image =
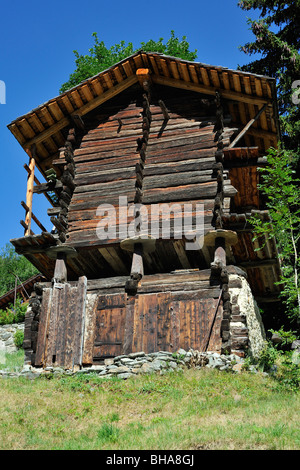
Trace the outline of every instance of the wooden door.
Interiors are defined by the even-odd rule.
[[[93,357],[95,361],[116,356],[122,354],[124,339],[125,320],[126,314],[126,294],[117,294],[113,295],[101,295],[98,300],[98,305],[96,311],[95,337]]]
[[[87,279],[82,276],[74,287],[67,283],[63,284],[58,283],[54,284],[53,288],[48,288],[44,290],[42,304],[40,314],[35,362],[35,366],[59,366],[69,369],[82,365],[83,339],[85,315],[85,306],[87,286]]]

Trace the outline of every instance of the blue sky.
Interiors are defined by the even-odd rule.
[[[99,37],[108,47],[123,40],[127,42],[133,42],[134,47],[139,47],[141,41],[162,37],[168,39],[172,29],[179,38],[186,34],[191,50],[197,49],[198,55],[196,61],[233,68],[248,62],[249,58],[238,50],[238,46],[254,38],[248,28],[247,16],[255,17],[254,13],[244,12],[237,6],[238,0],[192,0],[184,2],[180,0],[153,0],[149,2],[133,1],[127,2],[116,0],[114,2],[66,0],[43,2],[35,0],[22,1],[16,0],[12,2],[2,2],[1,8],[0,53],[0,79],[6,83],[6,104],[0,104],[1,209],[0,249],[11,239],[23,236],[23,229],[19,221],[24,218],[24,210],[19,203],[26,198],[26,173],[23,167],[24,163],[28,163],[28,157],[6,126],[13,120],[59,94],[58,90],[75,68],[73,49],[85,54],[93,44],[92,32],[97,32]],[[49,204],[43,195],[34,195],[33,211],[47,228],[52,229],[46,212]]]

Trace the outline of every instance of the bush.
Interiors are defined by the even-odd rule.
[[[280,352],[269,343],[266,343],[265,347],[264,348],[261,352],[257,360],[257,363],[259,367],[262,371],[267,371],[267,372],[271,370],[275,364],[276,360],[280,357]]]
[[[15,306],[14,307],[11,303],[5,310],[0,309],[0,325],[6,324],[19,323],[23,322],[25,318],[25,316],[27,309],[27,303],[22,303],[22,299],[18,298],[17,297]]]
[[[14,335],[14,342],[17,348],[20,349],[23,347],[24,337],[24,332],[18,329]]]
[[[300,385],[300,354],[289,351],[290,352],[285,352],[282,356],[280,361],[278,365],[278,370],[276,373],[276,378],[280,384],[289,389],[295,391],[299,391]]]

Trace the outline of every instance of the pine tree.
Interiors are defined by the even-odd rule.
[[[243,0],[237,4],[245,11],[256,10],[260,12],[260,20],[248,20],[250,28],[255,36],[255,40],[240,47],[243,52],[250,55],[259,56],[255,60],[239,68],[245,71],[271,76],[277,79],[278,99],[279,112],[281,121],[282,139],[285,148],[294,151],[294,161],[299,160],[300,156],[300,97],[298,93],[300,85],[300,0],[289,1],[275,0]]]

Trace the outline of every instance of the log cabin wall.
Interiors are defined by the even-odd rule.
[[[28,224],[24,238],[12,240],[18,253],[25,255],[52,283],[36,287],[26,318],[24,347],[27,361],[38,366],[57,364],[69,368],[101,361],[107,357],[144,349],[146,353],[162,348],[174,352],[178,347],[222,351],[236,348],[242,356],[248,333],[231,327],[233,313],[238,313],[230,292],[230,273],[236,275],[234,266],[229,270],[228,263],[244,266],[255,294],[271,301],[278,291],[279,270],[274,239],[257,247],[253,241],[250,218],[254,210],[262,217],[268,217],[260,207],[257,166],[262,155],[270,145],[275,146],[279,134],[276,103],[275,82],[268,78],[201,64],[195,64],[159,54],[141,51],[11,123],[9,128],[45,177],[53,170],[57,171],[58,180],[41,184],[37,180],[32,192],[43,193],[54,207],[48,211],[57,233],[43,231],[41,235],[35,235]],[[99,240],[99,224],[105,217],[96,210],[103,204],[118,207],[120,196],[125,197],[127,209],[135,203],[142,204],[148,211],[148,224],[155,223],[157,228],[155,252],[146,252],[140,245],[133,254],[123,249],[121,243],[128,233],[109,232],[108,239]],[[165,204],[182,206],[192,203],[193,225],[195,221],[194,204],[203,204],[204,228],[207,235],[218,235],[213,244],[206,243],[201,250],[185,250],[185,240],[175,230],[177,216],[171,214],[172,223],[170,237],[163,238],[164,215],[149,209]],[[237,235],[238,241],[234,247],[219,235],[222,230]],[[125,222],[126,228],[137,219],[137,208]],[[36,218],[26,202],[26,217]],[[47,193],[52,189],[58,198],[58,205]],[[33,184],[34,173],[29,169],[29,177]],[[127,289],[132,280],[135,289]],[[236,336],[241,333],[241,342]]]
[[[96,278],[100,276],[123,275],[130,272],[131,257],[118,245],[122,239],[118,234],[100,242],[96,232],[101,217],[96,214],[99,204],[111,204],[118,208],[120,196],[126,196],[128,205],[141,202],[148,211],[148,229],[157,222],[159,229],[156,250],[153,254],[145,255],[144,262],[145,273],[165,272],[183,268],[207,268],[214,253],[188,252],[184,250],[184,241],[173,233],[173,219],[171,223],[171,240],[161,240],[162,214],[154,211],[162,204],[179,204],[183,209],[184,203],[203,204],[205,231],[211,230],[215,226],[214,213],[218,187],[218,176],[215,168],[216,154],[220,145],[217,123],[217,108],[215,98],[188,91],[171,89],[156,85],[151,92],[151,99],[147,113],[143,109],[143,91],[140,86],[136,85],[101,107],[101,113],[95,112],[84,121],[87,129],[80,146],[74,153],[76,172],[75,182],[76,186],[69,208],[68,221],[67,244],[76,248],[79,254],[74,270],[80,275],[80,268],[89,277]],[[222,134],[222,147],[228,145],[234,129],[229,127],[231,118],[224,109],[224,127]],[[224,181],[230,198],[236,193],[229,180]],[[134,216],[128,216],[128,226],[132,223]]]

